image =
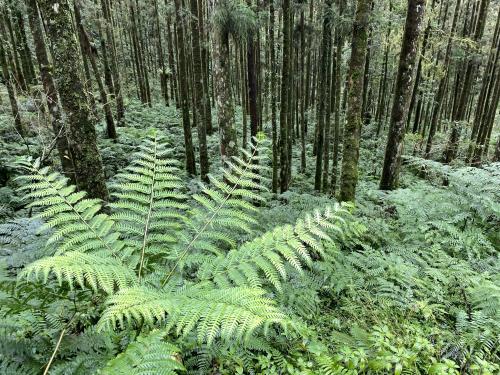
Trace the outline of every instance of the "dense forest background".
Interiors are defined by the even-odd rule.
[[[500,370],[500,114],[500,2],[491,0],[0,0],[0,374],[497,374]]]

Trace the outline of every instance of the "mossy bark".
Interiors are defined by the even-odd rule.
[[[355,18],[353,28],[351,57],[349,66],[348,79],[348,84],[346,122],[344,130],[344,141],[340,193],[339,197],[341,201],[354,201],[355,197],[356,186],[358,181],[358,167],[360,140],[360,136],[362,121],[362,97],[364,78],[364,66],[366,57],[367,43],[367,34],[369,21],[370,5],[371,0],[358,0]]]
[[[404,32],[394,96],[394,100],[391,115],[390,125],[380,185],[380,189],[385,190],[391,190],[396,188],[398,183],[398,178],[404,139],[405,129],[412,92],[414,74],[417,56],[420,31],[424,14],[425,4],[425,0],[409,0],[405,28]]]
[[[79,189],[87,191],[89,197],[98,198],[108,201],[108,192],[105,182],[105,176],[99,151],[97,147],[95,126],[91,119],[91,113],[86,93],[81,78],[82,64],[79,54],[78,45],[72,27],[68,26],[72,24],[69,2],[55,2],[51,0],[39,0],[38,3],[47,26],[47,32],[52,48],[54,67],[54,75],[58,77],[57,86],[67,121],[69,146],[73,155],[77,185]]]

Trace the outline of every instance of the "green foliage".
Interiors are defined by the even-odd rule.
[[[164,341],[164,334],[160,331],[154,331],[144,336],[139,336],[137,340],[128,345],[125,351],[110,361],[100,373],[104,375],[126,375],[130,374],[139,375],[153,374],[164,375],[172,375],[177,374],[176,370],[183,370],[184,368],[177,358],[179,351],[177,347]]]
[[[39,366],[44,366],[59,334],[63,331],[63,339],[53,366],[54,373],[78,373],[100,368],[112,357],[126,350],[106,366],[103,373],[122,373],[126,371],[161,373],[175,373],[183,368],[178,361],[173,343],[209,349],[215,345],[236,346],[257,352],[279,343],[278,337],[297,337],[295,332],[302,324],[292,308],[299,303],[293,293],[293,284],[314,285],[316,260],[328,257],[325,245],[360,235],[350,224],[348,206],[337,205],[297,220],[295,224],[278,227],[259,236],[255,202],[263,203],[259,191],[265,191],[266,150],[262,140],[256,140],[250,151],[242,150],[243,158],[234,157],[220,177],[210,175],[210,185],[201,184],[198,191],[191,195],[187,194],[182,176],[169,150],[154,133],[140,148],[130,165],[114,178],[112,201],[108,207],[67,185],[67,179],[45,167],[23,164],[29,174],[21,178],[29,206],[44,223],[39,230],[49,233],[43,256],[4,279],[6,304],[1,313],[11,321],[25,316],[32,320],[43,315],[51,325],[41,324],[42,342],[36,348],[44,348],[34,357],[27,352],[24,357]],[[97,337],[105,341],[77,354],[74,346]],[[8,355],[1,360],[2,366],[16,366],[15,357]],[[21,322],[19,339],[30,341],[25,332],[29,327]],[[141,332],[146,329],[159,329],[155,335],[143,336]],[[117,340],[121,337],[132,341],[126,349]],[[272,291],[279,292],[279,298],[272,298]],[[285,302],[287,316],[279,304]],[[12,277],[17,273],[18,288]],[[37,289],[37,298],[33,300],[33,291]],[[284,348],[271,350],[278,354]],[[12,335],[11,327],[6,333]]]

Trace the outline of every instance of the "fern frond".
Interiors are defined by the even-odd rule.
[[[127,243],[138,257],[139,267],[138,274],[141,279],[142,270],[150,253],[157,254],[165,250],[164,244],[168,238],[174,239],[174,233],[185,219],[182,212],[189,207],[183,201],[188,197],[179,191],[183,186],[182,181],[179,176],[178,161],[166,158],[170,152],[155,132],[152,137],[146,140],[134,158],[132,163],[125,171],[117,176],[120,182],[115,185],[116,192],[112,194],[121,199],[116,203],[109,204],[115,211],[112,217],[117,223],[117,230],[122,233]]]
[[[76,186],[67,186],[67,178],[55,172],[51,173],[48,167],[40,168],[36,164],[26,167],[30,174],[20,177],[27,183],[20,189],[31,191],[24,197],[33,201],[27,206],[41,209],[37,216],[44,219],[46,223],[41,230],[51,229],[53,233],[46,244],[54,247],[56,254],[62,254],[69,250],[79,252],[85,252],[105,250],[110,254],[116,254],[123,249],[124,243],[118,240],[118,235],[113,231],[114,223],[107,214],[99,213],[102,208],[101,201],[97,199],[85,199],[85,192],[76,192]]]
[[[153,326],[157,323],[167,323],[167,329],[175,329],[176,334],[186,335],[196,328],[198,341],[210,344],[217,338],[229,341],[243,340],[249,337],[261,328],[265,331],[269,325],[274,323],[286,325],[286,318],[276,307],[274,301],[264,296],[266,291],[256,288],[236,288],[214,289],[208,285],[200,285],[175,292],[162,291],[145,287],[139,287],[122,290],[109,298],[106,308],[98,324],[99,329],[112,329],[119,325],[123,327],[127,322],[149,326]]]
[[[61,255],[43,258],[32,263],[25,268],[20,274],[20,278],[34,279],[47,283],[50,274],[54,275],[61,286],[64,281],[68,283],[72,290],[76,284],[83,288],[90,286],[95,291],[102,290],[109,294],[113,293],[117,289],[122,289],[137,284],[137,279],[135,273],[115,259],[110,257],[104,257],[93,254],[88,254],[77,252],[67,252]]]
[[[343,217],[348,213],[344,205],[337,205],[332,208],[328,208],[322,213],[318,211],[312,215],[308,215],[303,219],[299,219],[294,226],[288,225],[278,228],[242,245],[239,249],[234,249],[225,254],[210,258],[198,258],[202,261],[199,265],[198,276],[201,280],[212,280],[221,287],[227,287],[232,285],[241,286],[261,287],[264,279],[269,282],[280,292],[282,288],[281,282],[287,279],[287,265],[292,267],[297,272],[302,273],[304,266],[309,266],[312,262],[312,253],[324,254],[323,240],[333,242],[327,232],[335,231],[339,235],[344,235],[345,221]],[[187,261],[191,264],[196,263],[196,259],[188,256]]]
[[[180,371],[185,371],[184,367],[178,358],[179,352],[178,348],[164,340],[165,332],[156,330],[144,336],[139,336],[136,341],[129,344],[125,350],[115,358],[109,361],[105,368],[100,371],[104,375],[146,375],[150,374],[167,375],[176,375]]]

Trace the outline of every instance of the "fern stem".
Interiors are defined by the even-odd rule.
[[[200,235],[203,233],[208,226],[214,219],[218,213],[224,206],[227,201],[231,197],[233,193],[237,188],[244,172],[246,172],[251,164],[257,152],[257,144],[253,146],[254,148],[252,154],[249,161],[245,167],[237,182],[236,182],[220,204],[215,210],[209,219],[205,223],[201,229],[195,235],[186,248],[181,254],[171,270],[162,284],[162,287],[164,287],[171,277],[181,261],[186,255]]]
[[[51,365],[54,359],[57,352],[62,341],[62,339],[66,331],[67,327],[65,327],[61,332],[55,348],[48,363],[47,364],[43,373],[43,375],[47,375]]]
[[[140,263],[138,273],[138,281],[141,282],[141,275],[144,263],[145,253],[146,246],[150,220],[151,218],[153,204],[154,198],[154,189],[156,174],[156,168],[157,164],[155,161],[153,168],[153,172],[152,181],[149,200],[149,208],[145,224],[143,240]],[[154,156],[156,161],[157,153],[157,139],[155,133],[154,146]]]

